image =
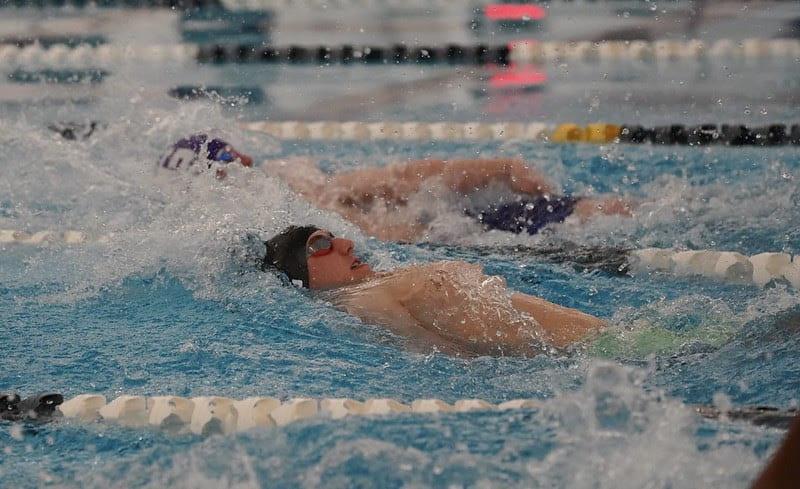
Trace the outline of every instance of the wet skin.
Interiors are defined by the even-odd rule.
[[[322,174],[315,162],[305,158],[294,158],[289,160],[269,160],[264,162],[264,167],[270,176],[281,178],[296,192],[316,206],[335,212],[358,226],[368,235],[389,241],[411,242],[428,239],[428,224],[419,221],[415,210],[407,205],[409,200],[432,187],[453,192],[458,195],[467,196],[492,184],[501,184],[517,194],[535,197],[553,192],[553,186],[543,174],[517,159],[422,160],[394,164],[378,168],[362,168],[331,175]],[[581,223],[599,215],[614,215],[631,216],[634,205],[630,200],[614,196],[580,199],[574,213]]]
[[[434,349],[454,355],[513,355],[532,356],[552,347],[561,348],[568,346],[603,328],[605,324],[600,319],[573,309],[560,306],[539,298],[508,289],[503,278],[485,275],[479,265],[455,261],[413,265],[386,272],[377,273],[355,256],[353,242],[347,239],[335,237],[326,230],[318,230],[309,237],[306,244],[309,275],[309,287],[313,290],[325,290],[335,305],[367,323],[382,325],[399,335],[409,338],[414,349]],[[319,238],[329,239],[330,246],[320,250]]]

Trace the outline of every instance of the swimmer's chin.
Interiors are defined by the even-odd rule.
[[[312,286],[313,289],[322,291],[323,290],[331,291],[340,288],[344,288],[360,284],[368,281],[375,277],[375,273],[368,264],[361,263],[351,266],[351,275],[343,280],[334,283],[330,283],[323,286],[319,285]]]
[[[374,272],[368,264],[364,263],[360,263],[351,265],[351,270],[354,274],[353,278],[351,279],[352,283],[357,283],[371,278],[374,276]]]

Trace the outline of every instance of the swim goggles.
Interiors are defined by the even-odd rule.
[[[216,156],[216,160],[218,161],[225,162],[229,162],[234,161],[235,157],[231,150],[227,147],[226,148],[220,151]]]
[[[333,246],[333,235],[327,235],[319,234],[311,238],[307,244],[307,257],[319,257],[331,253]]]

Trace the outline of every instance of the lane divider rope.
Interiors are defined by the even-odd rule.
[[[558,124],[502,122],[492,123],[470,122],[463,123],[451,122],[377,122],[371,123],[351,121],[347,122],[319,121],[304,122],[298,121],[257,121],[241,123],[241,127],[247,130],[264,133],[280,139],[295,140],[410,140],[432,141],[437,140],[515,140],[566,143],[580,143],[609,144],[613,143],[703,146],[713,144],[722,144],[732,146],[777,146],[789,144],[800,145],[800,125],[773,124],[755,127],[731,124],[703,124],[691,126],[676,124],[647,128],[637,125],[621,125],[597,122],[584,125],[569,123]]]
[[[90,242],[85,233],[81,231],[74,230],[58,231],[42,230],[37,232],[31,233],[19,230],[7,229],[0,229],[0,246],[12,244],[25,245],[44,246],[54,244],[65,244],[70,245],[85,244]],[[91,241],[99,243],[107,243],[113,235],[106,235]]]
[[[309,8],[323,8],[371,7],[416,7],[449,6],[453,5],[452,0],[219,0],[222,5],[231,10],[253,10],[305,6]],[[605,3],[615,7],[618,0],[550,0],[546,3],[561,3],[583,7],[597,7],[597,3]],[[680,2],[676,0],[668,0],[659,4],[659,8],[670,7],[681,7]],[[514,2],[493,2],[500,3],[535,4],[544,2],[532,2],[522,0]],[[628,2],[648,6],[649,1],[645,0],[639,0],[639,2]],[[771,1],[788,3],[794,0],[773,0]],[[457,3],[458,8],[462,5]],[[38,1],[36,0],[24,0],[28,1]]]
[[[13,45],[0,45],[0,63],[5,65],[30,67],[34,66],[63,67],[87,66],[97,68],[111,64],[152,62],[175,63],[186,63],[195,62],[199,49],[196,45],[188,44],[140,46],[119,46],[108,44],[93,46],[84,44],[72,47],[64,44],[56,44],[46,47],[35,44],[21,47]]]
[[[795,59],[800,57],[800,40],[788,38],[768,39],[751,38],[738,41],[726,39],[709,42],[700,40],[614,41],[515,41],[507,45],[495,46],[479,45],[412,46],[397,44],[390,46],[302,46],[272,47],[260,45],[228,45],[222,44],[201,46],[197,60],[218,63],[228,62],[239,63],[255,62],[332,63],[372,63],[389,64],[415,62],[427,63],[480,64],[495,63],[499,64],[577,61],[609,61],[636,60],[649,62],[691,60],[714,58],[742,58],[749,59],[788,58]]]
[[[627,270],[632,273],[664,272],[677,276],[699,276],[728,283],[752,284],[763,287],[774,281],[787,283],[800,291],[800,254],[794,256],[780,252],[767,252],[749,256],[734,251],[700,250],[679,250],[656,248],[646,248],[627,251]],[[83,231],[71,230],[58,232],[45,230],[33,233],[8,229],[0,229],[0,247],[19,245],[43,246],[56,245],[107,244],[113,240],[114,234],[105,235],[91,240]]]
[[[227,434],[246,431],[257,428],[279,427],[307,419],[341,419],[354,416],[377,416],[408,414],[462,413],[480,411],[501,411],[525,409],[543,409],[543,401],[529,399],[517,399],[495,404],[479,399],[463,399],[450,404],[438,399],[418,399],[408,404],[392,399],[369,399],[362,401],[346,398],[294,398],[283,402],[273,397],[251,397],[240,400],[217,396],[187,398],[175,396],[156,396],[122,395],[108,402],[104,396],[97,394],[80,394],[64,402],[62,394],[46,393],[21,400],[17,394],[0,394],[1,413],[0,419],[14,421],[46,421],[61,417],[83,422],[111,422],[130,427],[154,427],[173,433],[192,433],[200,435]],[[751,407],[723,410],[710,406],[692,406],[693,411],[706,418],[746,421],[759,425],[786,428],[797,413],[795,409],[782,410],[766,407]]]
[[[800,291],[800,254],[793,257],[787,253],[766,252],[747,257],[739,252],[707,250],[695,250],[681,251],[657,248],[647,248],[629,251],[630,268],[633,273],[654,272],[665,272],[678,276],[700,276],[728,283],[754,284],[762,287],[774,281],[787,282]]]
[[[21,8],[33,8],[37,9],[58,8],[81,9],[85,8],[134,9],[146,9],[163,8],[183,10],[190,10],[206,8],[220,8],[221,4],[220,0],[3,0],[0,4],[0,9]]]
[[[465,6],[461,3],[450,0],[429,0],[425,1],[415,0],[220,0],[221,4],[228,10],[260,10],[293,7],[315,9],[326,8],[383,8],[387,7],[400,8],[408,8],[455,7],[461,10],[468,9],[469,5]],[[561,0],[561,3],[582,4],[596,7],[597,0]],[[523,1],[513,3],[528,3]],[[555,0],[549,0],[550,4]]]
[[[800,59],[800,39],[764,39],[752,38],[739,41],[727,39],[708,42],[697,40],[619,41],[516,41],[508,45],[492,46],[480,44],[468,46],[452,44],[441,46],[413,46],[402,44],[387,46],[369,46],[341,45],[337,46],[311,45],[269,46],[261,44],[214,44],[198,46],[193,44],[138,46],[53,44],[45,47],[39,44],[17,46],[13,44],[0,45],[0,63],[16,65],[37,63],[60,66],[72,64],[99,64],[148,61],[156,62],[259,63],[312,63],[389,64],[404,63],[497,64],[578,61],[674,61],[716,58],[761,60],[771,58]]]
[[[148,8],[163,8],[188,10],[201,9],[218,9],[223,8],[230,11],[258,11],[288,8],[303,8],[316,10],[334,8],[414,8],[447,7],[453,6],[453,2],[449,0],[410,1],[406,0],[100,0],[96,1],[86,0],[3,0],[0,4],[0,9],[5,8],[68,8],[72,9],[89,8],[141,9]],[[598,0],[560,0],[564,3],[595,6]],[[793,0],[782,0],[788,2]]]

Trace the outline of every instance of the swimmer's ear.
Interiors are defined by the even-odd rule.
[[[280,281],[282,286],[289,287],[295,287],[301,289],[305,288],[304,287],[303,281],[298,279],[292,279],[284,272],[280,270],[276,267],[269,263],[267,263],[265,258],[265,267],[262,271],[273,273]]]
[[[274,253],[274,247],[271,243],[267,241],[263,241],[264,251],[260,266],[260,271],[266,272],[270,267],[274,267],[272,262]]]

